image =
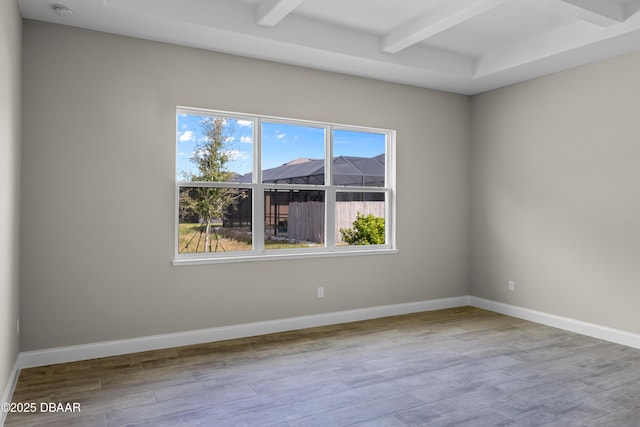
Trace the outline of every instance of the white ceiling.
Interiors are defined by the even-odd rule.
[[[60,4],[73,10],[70,16],[59,16],[53,12],[53,0],[17,0],[23,17],[101,31],[355,75],[466,94],[473,94],[640,49],[640,0],[248,0],[58,0]]]

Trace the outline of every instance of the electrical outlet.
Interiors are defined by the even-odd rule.
[[[318,287],[317,290],[317,297],[320,298],[324,298],[324,287]]]
[[[514,291],[515,287],[515,281],[511,280],[508,283],[508,290],[510,291]]]

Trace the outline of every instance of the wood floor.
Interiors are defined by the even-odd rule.
[[[280,427],[341,426],[540,426],[640,426],[640,350],[634,349],[474,308],[464,307],[221,342],[27,369],[21,371],[13,402],[54,403],[80,403],[81,413],[8,414],[6,426],[276,426]]]

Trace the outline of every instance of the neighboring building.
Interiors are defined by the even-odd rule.
[[[374,186],[383,187],[385,178],[385,155],[383,154],[370,158],[350,156],[343,156],[335,157],[333,161],[334,185],[367,186]],[[324,159],[317,159],[299,158],[286,163],[280,166],[262,171],[264,183],[291,184],[305,184],[322,185],[324,181]],[[253,174],[249,173],[239,177],[238,182],[251,182]]]
[[[290,204],[296,203],[296,212],[300,212],[301,203],[316,202],[307,204],[309,211],[300,215],[318,214],[319,204],[324,204],[324,190],[309,190],[273,189],[265,192],[265,236],[286,236],[293,239],[320,242],[324,239],[324,223],[319,221],[304,221],[308,223],[302,228],[290,223],[295,219],[290,217]],[[335,185],[374,187],[385,187],[385,154],[369,158],[352,156],[338,156],[333,159],[333,177]],[[300,184],[323,185],[325,180],[324,159],[299,158],[274,168],[262,170],[263,183],[280,184]],[[357,192],[342,193],[340,202],[351,202],[372,203],[377,206],[372,209],[382,217],[384,212],[384,195],[379,193]],[[243,223],[243,219],[236,216],[248,211],[246,207],[241,206],[232,210],[227,220],[230,224]],[[238,182],[252,182],[252,173],[237,177]],[[348,223],[340,224],[338,228],[350,226],[352,219],[347,219]],[[249,202],[240,201],[241,205]],[[310,224],[316,226],[310,228]],[[292,231],[297,235],[292,235]]]

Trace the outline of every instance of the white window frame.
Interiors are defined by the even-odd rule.
[[[251,183],[215,182],[197,182],[175,180],[174,266],[216,263],[301,258],[309,258],[397,253],[396,240],[396,171],[395,160],[396,130],[321,122],[233,112],[178,106],[176,110],[176,129],[178,114],[188,114],[217,117],[221,116],[253,121],[253,170]],[[193,253],[183,254],[179,253],[179,208],[180,188],[193,186],[251,189],[252,199],[252,251]],[[323,185],[303,184],[275,184],[262,182],[262,138],[261,133],[263,121],[293,125],[325,128],[325,181]],[[325,210],[325,247],[281,249],[264,250],[264,191],[271,189],[324,190]],[[332,185],[333,130],[340,130],[385,134],[385,187],[352,186]],[[335,237],[335,217],[336,195],[339,192],[385,193],[385,245],[337,245]],[[174,168],[177,164],[174,157]],[[178,176],[174,170],[174,177]]]

